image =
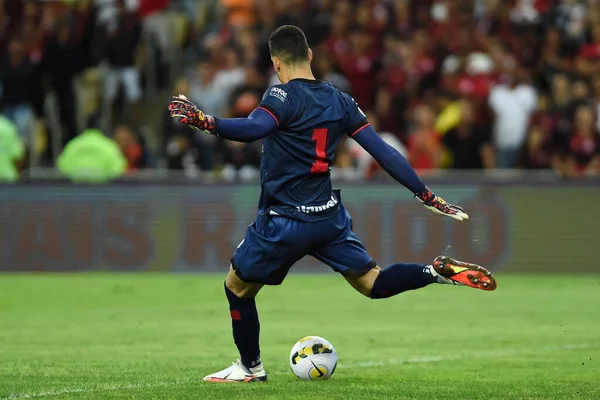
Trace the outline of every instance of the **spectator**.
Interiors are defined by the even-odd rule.
[[[398,123],[404,120],[404,115],[403,117],[404,110],[403,108],[395,109],[392,94],[386,87],[379,87],[375,94],[375,101],[372,110],[378,121],[378,126],[384,131],[395,134],[400,140],[406,140],[406,132],[400,128],[405,128]]]
[[[576,110],[575,117],[574,128],[567,143],[566,154],[559,166],[559,171],[566,176],[574,177],[579,176],[596,174],[600,172],[600,138],[599,133],[595,127],[593,108],[583,105]]]
[[[558,110],[564,113],[568,113],[568,108],[572,101],[572,88],[568,76],[564,73],[560,73],[553,76],[552,83],[552,89],[553,105],[557,111]]]
[[[242,53],[241,57],[247,65],[258,65],[263,61],[261,60],[260,47],[258,33],[254,30],[248,28],[239,33],[239,40]]]
[[[552,75],[558,72],[563,71],[567,68],[567,63],[565,59],[566,51],[561,37],[560,32],[557,28],[551,28],[547,30],[543,44],[541,56],[538,68],[546,80],[550,80]]]
[[[333,180],[340,177],[348,179],[359,178],[363,177],[363,171],[359,169],[358,162],[351,150],[349,143],[354,141],[345,136],[340,142],[337,148],[334,161],[334,169],[331,170]]]
[[[360,30],[354,30],[350,35],[351,51],[340,58],[340,66],[342,71],[349,81],[352,89],[352,93],[357,103],[363,108],[368,109],[372,103],[372,95],[374,88],[374,78],[375,76],[374,65],[377,55],[373,49],[373,36],[367,32]]]
[[[572,107],[573,101],[572,88],[569,79],[566,74],[562,73],[554,76],[552,80],[552,104],[551,113],[555,121],[554,126],[556,138],[560,143],[566,143],[572,127],[573,113]]]
[[[241,98],[245,94],[251,94],[247,97],[249,100],[246,106],[240,108],[238,112],[233,112],[234,116],[245,117],[249,115],[258,104],[263,95],[267,89],[264,78],[255,66],[250,65],[245,67],[244,71],[245,75],[244,82],[233,89],[230,103],[233,104]]]
[[[432,55],[432,45],[426,30],[420,29],[414,32],[412,40],[406,50],[405,57],[408,65],[409,73],[409,78],[417,83],[416,88],[419,94],[437,84],[435,75],[436,61]]]
[[[530,24],[537,23],[540,17],[533,0],[517,0],[513,6],[510,12],[510,19],[514,22],[520,24]]]
[[[556,162],[556,156],[554,153],[553,144],[550,135],[540,126],[532,126],[527,136],[527,139],[523,147],[517,166],[521,168],[530,169],[548,169],[554,166]]]
[[[520,82],[513,75],[508,84],[501,84],[494,86],[491,90],[489,98],[489,104],[494,114],[494,142],[496,154],[496,164],[498,168],[513,168],[516,164],[519,152],[525,140],[529,121],[531,116],[535,110],[536,104],[536,91],[532,86],[524,82]]]
[[[114,129],[113,134],[113,138],[119,147],[122,154],[125,158],[127,162],[126,171],[134,171],[143,167],[142,160],[143,162],[144,151],[139,138],[130,126],[123,124],[119,124]]]
[[[324,46],[327,52],[337,59],[340,59],[350,51],[350,43],[348,39],[348,32],[350,25],[350,14],[340,6],[341,3],[337,3],[336,10],[331,17],[330,26],[330,33],[324,42]]]
[[[14,26],[14,22],[8,14],[6,9],[6,5],[5,0],[0,0],[0,55],[3,59],[4,57],[13,32]]]
[[[251,26],[255,22],[254,1],[252,0],[220,0],[221,5],[225,8],[226,12],[228,26],[236,28]]]
[[[260,160],[261,152],[260,146],[256,143],[245,143],[229,141],[223,141],[220,143],[222,151],[224,168],[221,173],[222,178],[228,181],[238,180],[245,181],[255,180],[259,177]]]
[[[190,98],[196,103],[207,113],[213,115],[224,115],[226,111],[228,98],[221,93],[221,88],[215,84],[216,71],[214,66],[208,59],[204,59],[198,64],[196,72],[190,83]]]
[[[459,102],[460,112],[460,121],[456,127],[451,129],[444,134],[442,141],[443,145],[451,156],[451,162],[450,167],[456,169],[480,169],[484,168],[488,169],[494,167],[494,152],[491,140],[491,131],[489,126],[482,125],[477,123],[474,107],[470,100],[464,99]]]
[[[117,97],[120,86],[123,85],[126,101],[136,110],[142,98],[139,73],[136,67],[136,58],[141,36],[141,28],[140,21],[137,15],[126,8],[125,0],[116,0],[116,16],[101,27],[100,39],[102,44],[103,59],[108,65],[105,87],[105,100],[113,104]]]
[[[408,73],[406,69],[405,60],[403,55],[403,51],[405,44],[399,35],[391,33],[385,36],[383,44],[384,53],[382,59],[382,69],[378,80],[389,89],[392,93],[396,94],[405,89],[408,79]]]
[[[442,135],[454,128],[461,122],[461,104],[451,92],[446,91],[442,91],[438,96],[437,108],[438,112],[435,124],[435,130]]]
[[[581,47],[577,56],[576,65],[578,72],[583,75],[589,77],[593,76],[595,74],[600,72],[600,26],[594,26],[592,29],[592,39],[590,43],[586,44]]]
[[[27,56],[26,51],[25,44],[21,38],[13,38],[9,46],[8,52],[8,56],[0,59],[0,81],[2,88],[2,102],[4,106],[4,115],[14,123],[15,123],[22,139],[26,144],[32,143],[35,118],[33,103],[32,82],[35,77],[35,68],[33,64]]]
[[[159,51],[161,65],[166,65],[170,62],[171,49],[173,38],[171,34],[172,30],[169,23],[168,16],[166,13],[170,0],[139,0],[139,6],[137,13],[142,21],[144,30],[151,39],[152,43],[156,43]]]
[[[410,6],[415,4],[410,2],[401,0],[394,0],[394,6],[393,11],[394,15],[393,22],[394,26],[394,30],[403,35],[407,36],[411,34],[413,27],[413,21],[411,21],[411,13]]]
[[[18,172],[16,164],[18,162],[24,157],[24,148],[22,140],[18,133],[17,127],[9,120],[0,114],[0,181],[16,181],[18,177]]]
[[[348,148],[348,153],[352,158],[352,165],[356,168],[358,177],[369,180],[374,178],[381,174],[383,170],[379,164],[375,161],[369,153],[365,150],[354,140],[349,140],[343,144]],[[367,112],[366,115],[369,121],[374,129],[386,143],[399,152],[405,157],[408,157],[408,151],[402,142],[392,133],[381,130],[377,116],[371,112]]]
[[[531,128],[538,128],[544,140],[550,143],[554,146],[559,138],[559,130],[557,129],[562,117],[553,109],[551,99],[549,95],[545,93],[539,95],[537,109],[530,121]]]
[[[421,170],[426,170],[435,169],[439,167],[441,159],[441,152],[439,134],[433,129],[435,121],[433,109],[429,106],[424,104],[418,106],[414,111],[414,121],[415,129],[408,137],[407,147],[408,149],[408,159],[414,169]]]
[[[235,180],[237,179],[245,181],[256,179],[260,168],[261,148],[260,142],[246,143],[240,143],[229,141],[223,141],[220,143],[222,151],[224,168],[221,175],[227,180]],[[241,87],[232,98],[229,116],[236,118],[248,116],[259,104],[261,100],[263,91],[250,87],[245,88]]]
[[[222,49],[223,57],[223,68],[218,70],[215,75],[213,83],[216,90],[224,97],[228,99],[231,95],[234,88],[244,83],[245,75],[243,64],[242,64],[240,51],[236,48],[230,46],[223,50]]]
[[[47,80],[57,96],[59,111],[60,121],[65,131],[63,136],[64,144],[77,135],[75,94],[73,88],[73,81],[76,76],[83,68],[83,55],[80,48],[73,38],[73,28],[67,21],[63,21],[58,27],[46,43],[44,54],[45,55],[43,64],[44,70],[47,76]]]
[[[119,147],[115,141],[107,137],[101,132],[95,129],[88,129],[68,143],[58,158],[58,169],[64,176],[76,182],[89,183],[102,183],[119,177],[126,171],[127,165],[127,161],[121,152]]]
[[[95,54],[93,45],[94,43],[94,37],[98,29],[97,24],[97,9],[94,5],[92,0],[77,0],[73,14],[74,31],[73,38],[77,39],[77,43],[81,54],[81,68],[88,68],[96,64]]]
[[[313,70],[317,78],[329,82],[342,91],[347,93],[351,93],[350,83],[343,74],[336,70],[334,61],[329,53],[322,49],[319,53],[314,55],[313,60]]]
[[[600,73],[597,73],[594,77],[592,87],[593,85],[593,92],[592,103],[595,111],[596,119],[596,128],[599,133],[600,131]]]
[[[578,106],[586,104],[591,103],[590,89],[587,81],[583,79],[575,79],[572,83],[572,90],[574,109],[578,108]]]

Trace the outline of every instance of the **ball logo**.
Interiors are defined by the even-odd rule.
[[[293,365],[297,364],[301,359],[306,358],[310,355],[322,354],[326,354],[333,353],[333,350],[328,346],[321,343],[316,343],[309,347],[305,347],[294,353],[291,358]]]
[[[316,365],[315,363],[311,362],[313,366],[314,367],[310,373],[312,379],[318,380],[322,379],[326,379],[328,376],[328,368],[322,365]]]

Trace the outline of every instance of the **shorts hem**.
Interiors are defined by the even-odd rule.
[[[362,276],[366,274],[377,266],[377,263],[373,260],[372,260],[363,267],[358,269],[350,269],[346,271],[344,272],[346,273],[341,272],[342,275],[346,277],[352,277],[357,278]]]
[[[278,286],[282,284],[284,279],[276,281],[270,280],[267,279],[262,281],[258,280],[253,280],[248,278],[243,275],[237,267],[233,257],[232,257],[230,261],[232,267],[237,277],[241,280],[246,283],[251,283],[272,286]]]
[[[233,257],[230,260],[231,265],[235,273],[238,277],[241,280],[246,283],[253,283],[243,276],[237,267]]]

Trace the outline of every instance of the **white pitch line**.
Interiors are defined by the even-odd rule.
[[[340,363],[337,368],[368,368],[404,364],[429,363],[447,361],[462,359],[497,358],[516,355],[537,354],[544,354],[553,352],[568,351],[596,347],[599,343],[588,343],[584,344],[570,344],[559,346],[548,346],[535,349],[510,349],[458,354],[449,354],[437,356],[421,356],[411,357],[404,360],[398,359],[392,359],[381,361],[358,362]],[[19,393],[14,393],[0,399],[5,400],[27,399],[43,397],[48,397],[84,393],[89,393],[120,390],[143,389],[166,387],[171,387],[193,383],[197,383],[202,382],[200,378],[196,379],[184,379],[176,381],[168,381],[152,383],[145,382],[121,384],[115,384],[99,385],[95,387],[79,387],[56,389],[41,392]],[[289,370],[276,370],[268,373],[277,375],[290,374]]]
[[[413,357],[403,360],[392,359],[384,361],[359,362],[339,365],[339,367],[347,368],[348,367],[371,367],[391,365],[404,364],[429,363],[461,359],[496,358],[517,355],[523,355],[533,353],[548,353],[560,351],[566,351],[589,348],[595,345],[591,343],[586,344],[572,344],[560,346],[548,346],[536,349],[514,349],[496,350],[470,353],[456,354],[449,354],[437,356],[421,356]]]
[[[0,398],[0,400],[29,399],[33,398],[57,396],[84,393],[88,393],[119,390],[142,389],[165,387],[172,387],[201,381],[198,379],[182,379],[184,380],[157,382],[153,383],[141,382],[137,383],[113,384],[100,385],[96,387],[78,388],[77,387],[57,389],[42,392],[30,393],[15,393],[8,395],[10,396]]]

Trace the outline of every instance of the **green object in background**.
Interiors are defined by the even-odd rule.
[[[64,150],[58,158],[58,169],[63,175],[76,182],[99,183],[106,182],[121,176],[126,169],[127,162],[117,145],[113,140],[105,136],[101,131],[93,129],[88,129],[80,135],[67,144]]]
[[[16,181],[18,177],[18,172],[14,162],[24,157],[24,145],[18,133],[17,128],[12,122],[5,117],[0,115],[0,181]]]

